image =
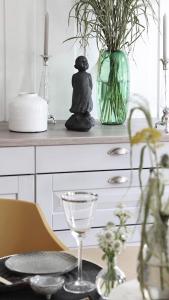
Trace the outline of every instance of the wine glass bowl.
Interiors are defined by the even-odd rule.
[[[65,282],[64,286],[65,290],[74,293],[83,293],[88,292],[95,289],[95,284],[89,281],[83,280],[82,275],[82,247],[83,239],[85,236],[86,232],[90,229],[93,218],[93,214],[95,209],[96,201],[98,197],[97,194],[92,193],[88,192],[67,192],[62,195],[63,206],[67,222],[72,234],[76,240],[78,247],[78,276],[76,281]]]
[[[82,192],[69,192],[62,195],[63,205],[66,217],[67,222],[71,230],[72,231],[76,233],[81,235],[85,234],[86,231],[90,229],[92,219],[94,204],[95,206],[96,195],[94,194]]]

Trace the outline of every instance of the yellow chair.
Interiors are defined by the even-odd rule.
[[[57,238],[45,219],[43,212],[37,204],[32,203],[24,201],[16,200],[4,199],[0,199],[0,257],[18,253],[23,253],[35,251],[48,250],[58,251],[67,250],[66,246]]]

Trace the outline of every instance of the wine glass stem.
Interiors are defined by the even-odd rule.
[[[79,282],[82,281],[82,254],[83,238],[80,236],[78,236],[78,277],[77,279]]]

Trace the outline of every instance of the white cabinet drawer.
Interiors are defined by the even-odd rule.
[[[16,199],[29,201],[30,202],[34,202],[34,176],[32,175],[26,175],[22,176],[4,176],[0,177],[0,198]]]
[[[71,248],[77,248],[77,244],[74,237],[72,235],[70,230],[65,230],[67,231],[58,231],[56,232],[56,236],[67,246]],[[83,246],[85,247],[92,246],[96,246],[98,243],[97,239],[97,235],[101,230],[101,228],[97,229],[91,229],[87,232],[86,236],[83,241]]]
[[[117,171],[91,172],[65,174],[54,174],[52,178],[53,195],[52,216],[52,228],[55,230],[68,229],[63,210],[62,206],[61,195],[64,191],[69,190],[84,190],[94,192],[98,194],[98,199],[96,212],[94,218],[92,225],[94,227],[100,227],[105,226],[108,221],[112,221],[117,223],[117,219],[113,219],[113,214],[117,207],[118,203],[123,203],[125,208],[130,211],[131,217],[128,222],[128,224],[136,224],[138,220],[138,209],[137,202],[140,196],[140,191],[138,179],[138,171],[133,171],[133,178],[131,187],[129,189],[130,183],[130,171],[126,170],[122,171]],[[111,177],[113,178],[120,175],[121,174],[129,180],[127,183],[117,184],[109,184],[107,179]],[[146,180],[148,176],[148,170],[144,170],[144,177],[143,184],[146,184]]]
[[[115,222],[117,225],[117,218],[115,218],[113,217],[114,213],[117,209],[118,208],[111,208],[107,209],[96,209],[96,212],[95,212],[93,221],[91,225],[91,227],[95,228],[96,227],[104,227],[107,223],[109,221]],[[60,213],[53,214],[53,230],[60,230],[67,229],[69,228],[66,222],[64,213],[62,212],[58,212]],[[125,207],[130,213],[131,214],[131,218],[129,219],[128,224],[132,224],[133,225],[137,223],[138,215],[138,208],[136,207]]]
[[[123,188],[105,189],[99,188],[101,189],[91,189],[93,190],[86,189],[82,189],[89,192],[93,192],[98,194],[97,209],[104,210],[114,209],[115,208],[121,203],[127,208],[135,207],[137,204],[137,200],[139,199],[140,193],[140,189],[137,187],[133,187],[128,190],[127,188]],[[53,213],[54,218],[57,213],[63,213],[62,203],[61,196],[64,191],[54,191],[53,194],[53,206],[52,204],[53,209],[52,213]],[[56,227],[58,226],[57,217],[56,218]],[[111,218],[112,220],[112,215]]]
[[[119,171],[89,172],[58,174],[45,174],[37,175],[37,202],[44,211],[48,221],[54,230],[58,230],[67,229],[68,227],[66,223],[62,206],[61,195],[64,191],[78,190],[82,190],[94,192],[98,194],[97,212],[95,216],[93,226],[99,227],[105,225],[107,221],[112,219],[114,210],[119,203],[123,203],[126,208],[133,212],[133,216],[130,220],[131,224],[135,224],[137,220],[137,215],[135,211],[137,204],[137,200],[139,199],[140,191],[138,180],[138,171],[133,171],[133,179],[131,187],[130,189],[130,171],[128,170]],[[118,183],[112,184],[108,183],[108,179],[112,177],[121,176],[121,174],[129,180],[127,183],[117,184]],[[143,183],[146,183],[146,179],[148,175],[148,170],[144,170]]]
[[[140,230],[141,232],[141,226],[139,225],[135,225],[137,226],[128,226],[128,238],[127,243],[130,244],[139,244],[139,243],[141,239]],[[84,246],[90,247],[88,246],[94,246],[98,245],[97,235],[101,232],[102,229],[100,228],[91,228],[87,233],[85,238],[83,242]],[[73,248],[76,247],[77,249],[77,245],[75,240],[70,231],[71,230],[68,230],[64,231],[58,231],[56,232],[56,236],[60,238],[64,243],[66,245]]]
[[[118,204],[123,204],[125,209],[130,212],[131,216],[128,220],[128,224],[133,225],[138,223],[138,202],[140,195],[140,191],[139,187],[134,187],[129,190],[117,188],[111,189],[103,189],[91,190],[98,194],[98,200],[92,224],[91,227],[102,227],[106,225],[109,220],[117,224],[118,224],[118,219],[114,215],[115,210],[116,212]],[[69,228],[66,221],[62,205],[62,201],[60,199],[61,193],[55,193],[54,202],[54,209],[52,215],[52,226],[53,230],[61,230]]]
[[[0,175],[8,175],[27,174],[33,174],[35,170],[34,165],[35,165],[34,160],[34,148],[32,147],[7,147],[9,148],[3,147],[5,148],[0,148]]]
[[[138,171],[133,171],[132,174],[132,183],[131,180],[131,171],[129,170],[119,170],[115,171],[109,171],[93,172],[69,173],[57,174],[53,174],[53,189],[57,191],[62,190],[73,190],[86,189],[109,188],[120,188],[129,187],[130,185],[135,186],[139,186]],[[148,176],[148,172],[147,170],[143,170],[143,182],[145,183],[147,180]]]
[[[109,144],[82,145],[49,146],[45,146],[37,147],[36,154],[36,162],[37,160],[36,169],[36,173],[43,173],[68,172],[77,171],[100,170],[123,169],[130,169],[130,146],[128,142],[124,144],[118,144],[113,145]],[[139,161],[139,157],[140,145],[134,149],[133,162],[133,167],[138,167]],[[147,155],[145,162],[148,167],[149,162]],[[122,149],[123,154],[119,154],[119,149]]]

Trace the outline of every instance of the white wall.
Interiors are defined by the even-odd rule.
[[[38,92],[39,88],[42,68],[42,59],[40,56],[43,52],[44,22],[44,17],[47,5],[50,17],[50,26],[49,49],[51,57],[49,63],[49,87],[51,111],[54,111],[57,119],[63,119],[69,116],[68,110],[71,102],[71,77],[73,72],[74,58],[74,48],[71,43],[63,44],[63,40],[74,33],[74,25],[68,28],[67,18],[69,10],[72,5],[72,0],[51,0],[47,1],[43,0],[0,0],[0,120],[8,119],[8,104],[19,92],[26,91],[34,91]]]
[[[40,78],[42,67],[42,60],[40,56],[43,52],[43,46],[44,16],[46,9],[49,11],[50,21],[50,29],[49,50],[51,57],[49,63],[49,81],[50,111],[54,112],[57,119],[68,119],[72,93],[71,78],[74,71],[74,59],[82,50],[78,51],[76,46],[72,43],[63,43],[64,39],[74,34],[74,27],[73,22],[68,29],[67,19],[68,13],[74,0],[0,0],[0,120],[8,119],[8,103],[21,91],[38,91],[40,82]],[[151,22],[150,26],[149,35],[144,35],[144,39],[137,42],[134,54],[134,60],[130,56],[130,62],[131,94],[138,93],[144,96],[149,101],[153,116],[156,116],[158,112],[159,90],[160,85],[159,74],[159,41],[158,26]],[[98,54],[93,42],[87,52],[90,68],[93,78],[93,82],[95,82],[96,66]],[[92,113],[97,119],[97,111],[95,87],[94,86],[93,95],[94,109]],[[169,12],[169,7],[165,8],[165,4],[166,0],[162,0],[163,12],[166,8]],[[160,96],[160,102],[164,98]]]
[[[169,58],[169,1],[165,0],[161,0],[160,11],[160,32],[159,36],[160,54],[160,58],[164,57],[163,56],[163,18],[164,12],[167,16],[167,46],[168,60]],[[159,81],[159,110],[161,116],[162,109],[165,105],[165,84],[164,73],[163,69],[162,62],[159,62],[159,74],[160,72]],[[166,100],[167,100],[166,104],[169,108],[169,71],[168,69],[166,72],[167,79]],[[169,70],[169,60],[168,62],[168,68]]]
[[[158,73],[158,68],[159,62],[158,55],[159,57],[158,40],[158,26],[151,18],[150,23],[150,28],[148,34],[145,31],[141,39],[136,42],[134,52],[129,58],[130,72],[130,83],[131,97],[131,101],[133,101],[133,94],[137,94],[142,96],[148,101],[152,114],[155,118],[157,116],[158,94],[158,80],[159,82]],[[129,104],[132,106],[135,104],[131,103]]]

